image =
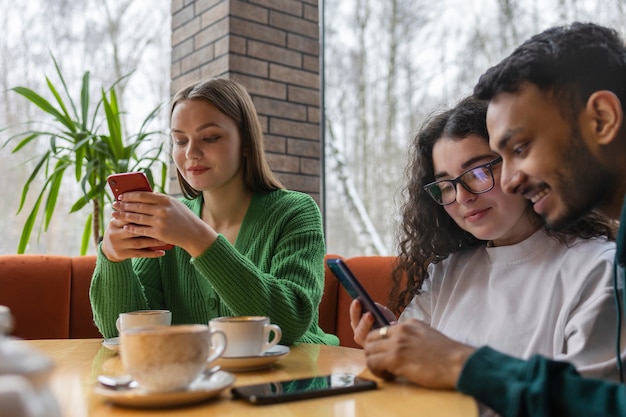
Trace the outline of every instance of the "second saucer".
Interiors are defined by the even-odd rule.
[[[275,345],[262,354],[257,356],[233,357],[219,357],[214,363],[221,366],[222,369],[233,372],[253,371],[263,369],[268,367],[288,354],[290,350],[288,346],[280,345]]]

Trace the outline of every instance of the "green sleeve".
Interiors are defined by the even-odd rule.
[[[504,417],[522,416],[545,417],[560,416],[577,417],[602,416],[606,417],[626,415],[626,386],[610,381],[583,377],[568,363],[554,361],[537,355],[526,361],[508,356],[486,346],[477,350],[466,363],[457,385],[458,391],[472,396]]]
[[[120,312],[131,311],[154,308],[149,305],[145,292],[145,288],[141,283],[130,259],[120,262],[113,262],[109,261],[99,247],[96,264],[90,287],[89,295],[95,323],[103,337],[107,338],[117,336],[118,332],[115,323]],[[157,262],[151,263],[157,268]]]

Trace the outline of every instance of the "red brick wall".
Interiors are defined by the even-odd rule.
[[[319,31],[318,0],[172,0],[172,75],[171,93],[193,81],[214,77],[235,79],[245,85],[252,96],[264,127],[266,151],[270,165],[287,188],[306,192],[320,202],[321,178],[321,105],[319,55]]]

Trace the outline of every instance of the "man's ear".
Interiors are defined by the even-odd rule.
[[[596,136],[596,143],[602,145],[606,145],[612,142],[617,136],[622,126],[623,120],[623,110],[622,105],[619,99],[613,92],[606,90],[601,90],[593,93],[587,101],[586,110],[594,125],[593,129]]]

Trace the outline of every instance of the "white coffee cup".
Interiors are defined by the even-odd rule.
[[[224,333],[200,324],[190,324],[188,325],[158,326],[126,329],[121,332],[120,357],[126,371],[138,384],[139,389],[150,392],[166,392],[184,389],[200,376],[210,362],[214,361],[222,355],[226,347],[226,337]]]
[[[278,343],[283,335],[279,325],[271,324],[269,318],[264,316],[234,316],[217,318],[209,320],[209,326],[213,329],[221,330],[226,334],[228,345],[222,357],[246,357],[259,356]],[[269,340],[273,334],[272,341]]]
[[[118,318],[116,321],[116,326],[119,332],[127,329],[141,327],[148,327],[160,325],[171,326],[171,312],[168,310],[138,310],[124,313],[120,313]]]

